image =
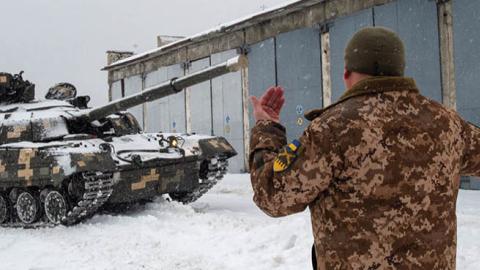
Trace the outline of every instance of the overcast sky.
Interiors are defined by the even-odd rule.
[[[80,95],[90,95],[92,99],[91,105],[98,105],[107,102],[107,73],[99,70],[106,65],[106,51],[112,49],[133,51],[137,53],[156,47],[156,35],[173,35],[188,36],[215,26],[285,2],[288,0],[112,0],[0,0],[1,6],[0,25],[2,25],[0,43],[0,71],[14,73],[25,70],[24,78],[36,83],[37,98],[42,98],[49,87],[58,82],[65,81],[75,84]]]

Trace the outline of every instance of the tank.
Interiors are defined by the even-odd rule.
[[[89,96],[76,96],[76,87],[67,83],[61,83],[49,89],[45,100],[40,101],[34,100],[34,85],[22,79],[22,74],[15,75],[0,73],[0,170],[0,226],[28,227],[51,226],[59,224],[72,225],[92,216],[100,209],[107,207],[123,206],[152,199],[159,195],[168,194],[171,199],[186,203],[196,200],[222,179],[227,170],[228,158],[237,154],[232,146],[222,137],[192,134],[162,133],[144,133],[133,115],[125,111],[132,107],[177,93],[187,87],[237,70],[246,65],[246,57],[240,56],[218,65],[145,89],[137,94],[117,100],[95,108],[88,108]]]

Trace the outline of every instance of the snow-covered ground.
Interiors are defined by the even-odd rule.
[[[308,212],[279,219],[269,218],[256,208],[251,199],[252,195],[248,175],[229,175],[222,182],[197,202],[188,206],[160,200],[122,215],[98,215],[85,223],[72,227],[61,227],[30,230],[0,228],[0,269],[30,270],[65,269],[203,269],[310,269],[310,251],[312,239]],[[469,270],[480,269],[480,192],[470,191],[460,191],[458,205],[458,257],[457,268]]]

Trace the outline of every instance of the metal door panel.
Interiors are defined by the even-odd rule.
[[[163,98],[158,100],[146,103],[146,132],[168,132],[169,115],[168,114],[169,109],[168,98]],[[147,74],[145,78],[145,87],[147,88],[160,83],[164,82],[168,79],[167,76],[167,71],[165,67],[162,67],[157,70]]]
[[[129,77],[124,79],[125,89],[125,95],[128,96],[138,93],[142,91],[142,79],[140,75],[135,76]],[[141,127],[142,126],[143,128],[143,105],[140,105],[128,110],[130,112],[135,116]]]
[[[480,38],[479,34],[480,24],[480,1],[462,0],[456,0],[452,2],[453,6],[454,53],[455,57],[456,99],[457,110],[465,119],[477,125],[480,125],[480,92],[477,87],[480,85],[480,53],[478,53],[480,46]],[[462,177],[462,188],[471,189],[480,189],[480,177]]]
[[[147,132],[174,132],[185,133],[185,91],[180,92],[180,93],[147,103],[147,107],[146,111],[147,115]],[[145,79],[145,85],[148,87],[168,81],[173,78],[183,76],[184,72],[181,65],[173,65],[160,68],[154,72],[148,73]]]
[[[190,107],[191,127],[191,132],[199,134],[212,134],[211,106],[211,81],[207,81],[190,87],[189,102]],[[195,72],[210,66],[210,62],[209,58],[202,59],[192,62],[190,67],[188,71],[191,73]]]
[[[480,126],[480,91],[478,91],[480,83],[480,55],[479,51],[480,45],[480,38],[479,34],[480,24],[480,1],[462,0],[454,0],[453,5],[454,50],[455,59],[455,68],[457,108],[458,112],[469,121]]]
[[[229,171],[237,173],[244,171],[244,153],[243,114],[242,81],[241,72],[236,72],[227,74],[212,80],[212,97],[213,123],[214,135],[225,137],[232,145],[238,153],[238,155],[229,160]],[[216,54],[211,56],[212,65],[220,63],[237,55],[236,50],[232,50]]]
[[[169,111],[168,132],[182,133],[186,132],[185,107],[185,90],[182,90],[181,92],[174,95],[168,97]],[[184,70],[181,64],[172,65],[167,67],[167,76],[168,80],[172,79],[172,78],[184,76]]]
[[[300,136],[308,124],[303,116],[304,112],[322,107],[321,59],[320,38],[320,34],[318,30],[310,28],[306,28],[278,35],[276,43],[277,61],[277,71],[278,85],[284,86],[285,92],[286,102],[281,114],[281,120],[286,128],[289,141]]]
[[[122,98],[121,80],[120,80],[113,82],[111,86],[111,93],[112,101],[115,100]]]
[[[440,63],[437,9],[437,5],[435,1],[416,0],[402,0],[379,6],[374,7],[375,21],[375,25],[389,27],[399,34],[405,45],[406,49],[406,68],[405,75],[414,78],[422,94],[441,103],[442,102],[441,73]]]
[[[373,25],[372,9],[367,9],[348,16],[340,18],[334,21],[329,30],[330,35],[331,63],[332,100],[335,103],[345,90],[343,79],[344,67],[344,51],[348,42],[355,32],[362,28]]]
[[[276,84],[275,65],[275,43],[273,38],[271,38],[255,44],[251,46],[248,55],[249,64],[248,75],[249,95],[258,97],[262,95],[267,88]],[[254,126],[255,122],[254,123],[253,112],[249,103],[249,110],[250,128]]]

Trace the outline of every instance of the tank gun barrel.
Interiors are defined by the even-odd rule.
[[[143,103],[152,101],[171,95],[175,94],[181,91],[185,88],[220,76],[231,72],[235,72],[248,65],[246,56],[240,55],[217,65],[210,67],[182,77],[172,79],[168,81],[145,89],[137,94],[129,96],[110,102],[106,105],[94,108],[85,115],[84,116],[91,121],[98,120],[116,112],[128,109],[134,107]]]

